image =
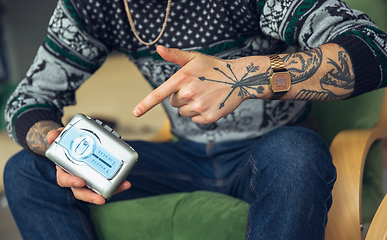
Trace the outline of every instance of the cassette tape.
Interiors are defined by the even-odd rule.
[[[106,199],[110,198],[118,187],[131,171],[138,159],[138,154],[134,149],[121,139],[118,133],[108,126],[97,120],[93,120],[89,117],[79,113],[73,117],[60,134],[53,142],[46,152],[45,155],[57,165],[73,176],[79,177],[83,179],[88,187],[102,196]]]

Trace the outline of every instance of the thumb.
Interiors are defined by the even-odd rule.
[[[52,130],[47,133],[46,139],[47,137],[47,142],[51,145],[53,141],[57,138],[63,129],[63,127],[60,128],[55,130]]]
[[[183,66],[194,59],[200,53],[194,52],[189,52],[174,48],[168,48],[164,46],[160,45],[157,46],[157,51],[160,56],[165,60],[170,62],[175,63],[181,66]]]

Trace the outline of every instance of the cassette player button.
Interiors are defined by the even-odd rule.
[[[77,147],[76,145],[75,152],[76,154],[80,155],[84,154],[87,149],[90,148],[90,144],[88,140],[85,138],[83,138],[79,143]]]
[[[103,125],[104,128],[110,132],[114,131],[113,130],[110,126],[106,125]]]
[[[113,130],[112,133],[114,135],[118,138],[121,139],[121,137],[117,132]]]
[[[95,144],[94,140],[89,136],[85,135],[81,135],[81,136],[73,138],[73,141],[71,142],[70,149],[70,155],[77,160],[83,159],[88,157],[94,152]]]
[[[97,119],[94,119],[96,120],[94,121],[100,125],[104,124],[103,123],[101,120]]]

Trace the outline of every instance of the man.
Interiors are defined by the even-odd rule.
[[[85,187],[83,180],[69,175],[43,157],[45,150],[60,132],[62,107],[75,103],[74,92],[104,61],[107,54],[114,50],[125,52],[156,89],[135,107],[133,114],[139,117],[161,102],[171,120],[173,133],[179,138],[180,142],[158,144],[134,141],[129,143],[139,154],[140,160],[126,181],[119,188],[112,201],[176,192],[201,190],[216,191],[240,198],[250,203],[246,239],[323,239],[328,210],[331,204],[331,191],[336,177],[327,146],[319,136],[306,128],[300,127],[308,110],[308,100],[338,100],[352,97],[386,86],[386,34],[379,30],[366,15],[351,9],[341,1],[193,1],[183,0],[169,1],[165,11],[166,1],[150,1],[92,0],[87,2],[74,0],[60,0],[49,24],[47,39],[40,49],[28,73],[8,101],[6,115],[10,136],[26,149],[13,157],[5,168],[5,187],[11,210],[24,238],[58,239],[67,237],[73,239],[96,239],[95,231],[90,220],[87,203],[104,204],[105,199]]]

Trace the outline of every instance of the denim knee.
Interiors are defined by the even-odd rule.
[[[254,196],[249,209],[248,231],[250,231],[248,236],[252,239],[323,239],[327,218],[327,213],[332,203],[332,197],[331,193],[336,177],[336,173],[328,147],[322,138],[314,132],[304,128],[296,127],[281,127],[267,134],[261,138],[250,158],[251,175],[249,187]]]
[[[56,182],[56,176],[55,165],[50,161],[44,157],[34,154],[26,150],[22,150],[9,159],[4,169],[4,185],[6,194],[8,201],[13,201],[19,199],[29,198],[29,195],[35,191],[37,187],[37,184],[45,182]]]
[[[261,141],[252,157],[255,171],[260,173],[257,178],[253,178],[260,183],[273,180],[273,188],[275,185],[283,191],[289,187],[293,192],[297,189],[304,191],[302,188],[309,187],[317,182],[327,184],[329,188],[333,187],[333,184],[328,183],[335,180],[336,174],[335,168],[332,162],[332,158],[327,145],[323,139],[316,133],[308,129],[300,127],[283,127],[277,129],[262,137]]]
[[[313,163],[321,167],[325,164],[330,168],[332,164],[331,157],[328,146],[322,138],[316,133],[308,129],[300,127],[283,127],[278,129],[277,129],[263,137],[258,154],[262,153],[266,160],[275,165],[282,165],[290,170],[294,167],[300,167],[299,171],[304,167],[309,168]]]

